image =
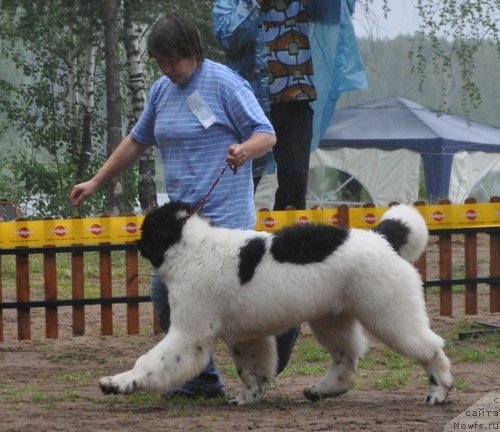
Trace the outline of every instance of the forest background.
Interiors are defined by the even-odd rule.
[[[163,179],[157,156],[152,149],[130,170],[96,195],[78,210],[72,209],[67,198],[72,185],[90,177],[136,122],[143,108],[149,87],[160,73],[144,52],[145,38],[152,24],[166,11],[177,11],[192,17],[202,32],[208,57],[223,62],[223,55],[212,35],[211,24],[212,0],[76,0],[0,1],[0,199],[19,203],[21,208],[34,217],[62,217],[128,213],[139,206],[144,212],[155,206],[157,191],[163,191]],[[431,0],[415,0],[422,23],[422,31],[392,39],[358,38],[369,83],[369,90],[346,93],[341,96],[337,108],[395,95],[447,112],[465,116],[473,120],[500,127],[498,74],[500,59],[499,31],[497,24],[500,14],[497,0],[460,2],[444,1],[439,12]],[[367,13],[374,7],[373,0],[358,0],[356,13]]]

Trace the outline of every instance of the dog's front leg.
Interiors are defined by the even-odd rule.
[[[150,392],[163,392],[173,389],[176,385],[180,385],[198,375],[208,363],[214,342],[205,339],[202,343],[198,338],[171,328],[168,334],[152,349],[137,360],[133,369],[116,375],[101,378],[99,384],[102,391],[106,394],[130,394],[138,390],[144,390]]]
[[[260,401],[264,394],[266,387],[273,379],[275,375],[277,366],[277,356],[275,339],[274,336],[230,345],[230,349],[233,357],[238,374],[243,383],[243,386],[239,395],[230,399],[229,402],[233,404],[240,405]]]

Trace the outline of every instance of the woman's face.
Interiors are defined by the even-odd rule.
[[[155,58],[159,68],[162,72],[165,75],[173,82],[178,85],[182,85],[186,83],[194,73],[198,67],[198,63],[195,58],[186,58],[178,60],[173,60],[165,58]]]

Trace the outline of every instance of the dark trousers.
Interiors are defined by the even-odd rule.
[[[308,101],[290,101],[292,102],[272,103],[270,117],[277,136],[277,144],[272,148],[277,167],[278,188],[275,195],[274,210],[284,210],[290,206],[300,209],[305,209],[311,145],[313,112]],[[295,343],[300,331],[300,327],[295,327],[276,337],[278,356],[277,374],[281,373],[289,361]]]
[[[274,210],[285,210],[289,205],[299,209],[306,209],[306,196],[312,133],[312,126],[313,112],[308,101],[290,101],[292,102],[275,103],[271,104],[270,118],[276,133],[277,143],[273,148],[273,152],[277,167],[277,173],[278,187],[275,197]]]

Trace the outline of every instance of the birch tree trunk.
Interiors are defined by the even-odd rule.
[[[108,157],[115,149],[122,139],[120,92],[120,73],[117,52],[118,43],[117,38],[117,27],[118,11],[117,0],[104,0],[105,44],[106,84],[106,91],[107,131],[107,153]],[[124,196],[124,183],[122,177],[120,176],[111,181],[107,190],[107,209],[111,215],[117,215],[129,213]]]
[[[78,89],[77,76],[78,71],[77,64],[77,58],[73,51],[71,54],[68,64],[67,78],[68,88],[69,121],[70,131],[70,140],[71,154],[75,155],[78,154],[79,128],[79,121],[78,98],[77,87]]]
[[[82,137],[76,174],[76,184],[85,180],[86,174],[90,161],[90,157],[92,149],[92,127],[95,105],[95,100],[94,96],[95,88],[95,75],[97,48],[91,39],[86,49],[84,77],[84,86],[83,105],[84,109],[83,118]]]
[[[128,120],[127,131],[129,132],[134,127],[143,111],[146,98],[145,85],[143,70],[143,65],[140,53],[140,37],[143,31],[140,25],[134,20],[132,4],[129,0],[124,0],[124,26],[125,30],[124,41],[127,59],[128,79],[128,102],[129,110],[127,114]],[[146,213],[157,207],[155,176],[155,165],[154,150],[151,146],[139,160],[139,164],[138,191],[139,201],[142,211]]]

